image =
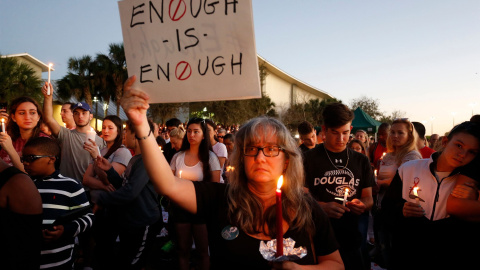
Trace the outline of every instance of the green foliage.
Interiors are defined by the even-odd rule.
[[[35,75],[35,71],[27,64],[18,62],[14,57],[2,57],[0,54],[0,101],[7,101],[22,96],[28,96],[38,100],[42,100],[41,88],[42,84],[42,80]]]
[[[372,117],[374,119],[378,121],[383,117],[383,113],[380,111],[379,107],[379,103],[378,99],[373,99],[365,96],[361,96],[361,97],[352,100],[350,104],[350,109],[355,110],[359,107],[366,113]]]
[[[322,114],[323,110],[328,104],[332,103],[341,102],[341,100],[334,99],[325,99],[320,101],[319,99],[312,99],[305,103],[298,103],[293,105],[287,109],[282,118],[283,123],[292,131],[295,131],[301,122],[306,121],[310,122],[314,126],[321,126],[323,123],[323,119]]]

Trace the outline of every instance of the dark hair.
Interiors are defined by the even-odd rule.
[[[307,135],[314,131],[314,128],[312,124],[311,123],[307,121],[304,121],[298,125],[297,129],[299,134],[302,135]]]
[[[416,130],[419,137],[419,138],[424,139],[425,139],[425,135],[426,131],[425,127],[422,123],[418,122],[412,122],[413,125],[415,129]]]
[[[60,164],[60,150],[61,152],[60,146],[56,140],[46,137],[34,137],[36,138],[32,138],[25,144],[24,149],[29,148],[34,148],[39,152],[35,153],[41,155],[46,155],[55,156],[56,159],[55,164],[55,169],[58,169]]]
[[[468,121],[466,121],[462,123],[457,125],[449,132],[448,137],[447,135],[448,140],[451,140],[455,134],[462,133],[464,133],[469,134],[473,136],[480,142],[480,124],[476,122]]]
[[[203,173],[204,181],[212,181],[212,175],[209,161],[210,157],[210,151],[212,151],[212,146],[211,148],[209,133],[205,119],[194,117],[189,120],[186,126],[187,134],[183,139],[182,144],[180,151],[185,151],[190,149],[190,144],[188,140],[188,127],[192,124],[199,124],[202,130],[204,139],[200,142],[199,148],[198,157],[202,163],[203,167]]]
[[[475,123],[480,124],[480,115],[476,114],[478,115],[473,115],[470,119],[470,121]]]
[[[159,146],[163,148],[165,147],[166,143],[164,139],[160,136],[157,136],[156,139],[156,141],[158,145]]]
[[[391,128],[391,125],[389,123],[383,122],[385,123],[381,123],[378,129],[378,131],[382,130],[386,130]]]
[[[70,110],[71,110],[73,105],[75,105],[75,103],[71,102],[66,102],[62,105],[70,105]]]
[[[41,108],[37,101],[29,97],[23,96],[18,98],[17,98],[10,103],[9,112],[9,117],[6,129],[7,133],[11,136],[12,141],[17,140],[20,136],[20,130],[18,124],[14,121],[12,116],[14,115],[19,105],[23,103],[29,102],[33,104],[36,108],[39,116],[39,120],[37,124],[33,129],[32,138],[37,137],[41,131],[41,126],[43,115]]]
[[[229,133],[228,133],[224,136],[224,140],[231,140],[233,143],[235,140],[235,136],[233,134]]]
[[[366,152],[366,148],[364,143],[357,139],[352,139],[348,144],[348,148],[351,148],[352,144],[355,143],[359,144],[362,148],[362,150],[365,154]]]
[[[105,117],[103,121],[108,120],[112,122],[116,126],[117,130],[117,135],[112,146],[110,147],[104,157],[107,160],[110,156],[112,154],[119,148],[122,146],[123,134],[123,126],[122,121],[118,116],[114,115],[110,115]]]
[[[183,123],[178,119],[176,118],[172,118],[168,120],[167,120],[165,124],[166,127],[170,127],[174,126],[176,127],[181,126],[179,125]]]
[[[325,127],[330,128],[334,128],[342,126],[352,122],[354,118],[354,112],[345,105],[341,103],[331,103],[326,106],[322,113],[324,123]]]

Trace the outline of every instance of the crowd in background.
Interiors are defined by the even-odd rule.
[[[89,126],[94,114],[86,102],[64,104],[61,109],[62,125],[53,118],[52,86],[46,83],[42,89],[44,95],[43,106],[29,97],[20,97],[10,102],[8,110],[0,111],[4,121],[0,135],[0,197],[2,236],[1,269],[70,269],[81,266],[85,269],[137,269],[154,268],[152,261],[161,255],[153,253],[158,239],[162,237],[162,259],[172,260],[173,269],[233,269],[294,267],[288,262],[268,264],[257,251],[246,247],[256,246],[260,240],[274,239],[278,229],[275,225],[274,177],[285,174],[283,232],[297,238],[310,252],[306,258],[292,262],[336,269],[369,269],[372,261],[387,269],[415,269],[461,265],[475,261],[467,244],[479,220],[478,200],[480,123],[478,115],[456,126],[446,135],[431,134],[427,139],[424,125],[404,118],[381,124],[375,135],[360,129],[352,133],[353,112],[341,103],[330,104],[322,113],[325,122],[321,128],[306,122],[299,123],[296,137],[278,120],[266,117],[255,118],[244,124],[224,126],[208,119],[194,117],[184,122],[174,117],[159,125],[148,118],[138,101],[145,102],[144,94],[128,87],[122,104],[129,118],[125,125],[117,116],[105,116],[100,133]],[[239,230],[240,234],[225,236],[226,230]],[[433,251],[434,257],[425,253],[425,249]]]

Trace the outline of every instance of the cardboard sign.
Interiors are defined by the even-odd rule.
[[[136,75],[137,79],[134,87],[150,94],[150,103],[167,103],[261,98],[258,66],[254,36],[252,5],[251,0],[154,0],[150,1],[134,0],[124,0],[118,2],[120,13],[126,58],[129,76]]]

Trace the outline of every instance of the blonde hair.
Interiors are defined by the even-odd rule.
[[[183,140],[183,139],[185,135],[185,131],[182,125],[177,128],[175,128],[171,130],[169,135],[170,137],[174,137],[178,139]]]
[[[275,204],[265,210],[261,200],[250,191],[247,184],[248,180],[245,172],[245,168],[243,150],[245,146],[253,144],[273,135],[277,140],[277,145],[282,148],[288,161],[286,169],[284,173],[284,182],[282,188],[282,206],[285,220],[287,221],[291,229],[301,229],[313,234],[314,230],[310,200],[313,200],[310,195],[305,194],[303,190],[304,182],[304,174],[302,157],[297,144],[291,134],[281,122],[273,118],[262,116],[253,119],[239,129],[236,135],[235,142],[234,151],[232,155],[231,164],[235,169],[233,173],[229,178],[228,201],[228,217],[230,222],[249,234],[256,234],[261,232],[272,237],[276,235],[275,216]],[[266,223],[268,231],[264,228]]]
[[[394,124],[402,124],[406,125],[408,138],[404,145],[398,147],[394,147],[390,133],[387,139],[387,150],[390,154],[391,151],[394,154],[396,163],[400,166],[404,157],[411,151],[417,151],[417,145],[418,135],[412,123],[407,119],[397,119],[392,122],[392,128]]]

